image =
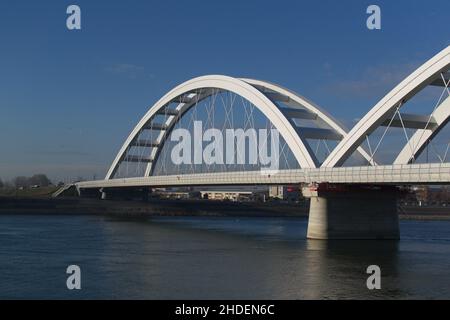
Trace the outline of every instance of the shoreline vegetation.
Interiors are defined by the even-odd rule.
[[[151,199],[146,202],[142,201],[103,200],[97,199],[72,197],[52,198],[51,194],[55,191],[55,187],[48,187],[31,191],[27,190],[21,190],[0,194],[0,215],[12,215],[16,214],[27,215],[100,215],[130,218],[140,218],[162,216],[223,216],[246,217],[307,217],[309,207],[308,203],[268,202],[239,202],[204,200],[169,200]],[[401,206],[398,211],[400,220],[450,220],[450,208],[444,207]]]

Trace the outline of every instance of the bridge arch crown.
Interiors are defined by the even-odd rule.
[[[189,80],[172,89],[151,107],[134,128],[125,141],[109,169],[105,179],[113,179],[122,161],[141,161],[146,162],[146,168],[144,176],[149,176],[153,174],[154,166],[171,131],[184,114],[197,103],[218,91],[226,91],[231,92],[245,99],[255,107],[272,123],[286,143],[301,168],[315,168],[320,165],[305,138],[315,135],[325,139],[337,137],[341,138],[347,133],[346,129],[327,113],[316,105],[293,92],[271,83],[250,79],[240,79],[219,75],[208,75]],[[298,128],[294,120],[299,118],[310,119],[326,125],[327,129]],[[128,154],[130,147],[140,143],[152,148],[150,154],[145,157],[138,157]],[[136,141],[143,130],[148,128],[159,130],[159,134],[156,141]],[[157,124],[154,120],[159,113],[168,116],[164,123]],[[361,149],[357,150],[368,160],[368,155]],[[280,101],[286,104],[287,108],[281,106]],[[175,109],[168,107],[176,105]]]

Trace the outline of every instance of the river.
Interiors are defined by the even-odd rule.
[[[119,220],[100,216],[36,215],[0,215],[0,298],[57,299],[307,299],[381,299],[450,298],[450,221],[401,221],[401,241],[332,241],[306,240],[307,218],[244,218],[190,217],[150,218],[146,220]],[[66,286],[66,267],[75,264],[81,268],[81,290],[68,290]],[[366,267],[374,264],[381,268],[381,290],[368,290],[366,286]]]

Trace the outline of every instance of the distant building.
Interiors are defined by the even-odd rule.
[[[204,191],[200,191],[202,199],[214,200],[218,200],[243,201],[248,201],[252,200],[253,191],[243,191],[221,190],[202,190]]]
[[[409,187],[409,192],[399,201],[402,205],[425,206],[446,206],[450,205],[450,194],[448,190],[448,186],[440,186],[442,187],[434,186],[429,186],[420,185],[416,186]]]
[[[269,189],[269,197],[272,199],[277,199],[289,201],[299,201],[301,198],[301,191],[299,186],[281,186],[278,185],[274,186],[270,186]]]
[[[191,190],[169,189],[159,188],[157,189],[153,189],[152,196],[162,199],[206,199],[210,200],[233,201],[246,201],[265,200],[267,196],[266,194],[262,194],[260,191],[244,190],[219,190]]]
[[[275,185],[269,187],[269,197],[275,199],[273,198],[280,199],[284,199],[284,193],[285,195],[284,188],[286,187],[282,186]]]
[[[163,188],[153,189],[152,195],[153,197],[157,197],[161,199],[190,199],[189,192],[185,191],[183,191],[167,190]]]
[[[427,205],[428,201],[428,187],[426,186],[414,186],[412,189],[415,194],[416,198],[416,200],[419,206]]]

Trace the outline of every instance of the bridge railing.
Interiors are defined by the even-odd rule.
[[[313,183],[323,183],[321,182],[359,184],[364,183],[387,184],[450,184],[450,163],[435,163],[433,164],[420,164],[398,165],[330,168],[280,170],[275,172],[255,171],[189,174],[183,175],[155,176],[104,180],[80,182],[76,184],[78,188],[128,187],[151,186],[149,187],[209,185],[257,185]]]
[[[352,167],[329,168],[309,169],[305,169],[307,182],[323,182],[346,183],[433,183],[450,183],[450,163],[432,163],[430,164],[414,164],[400,165],[378,166]]]

